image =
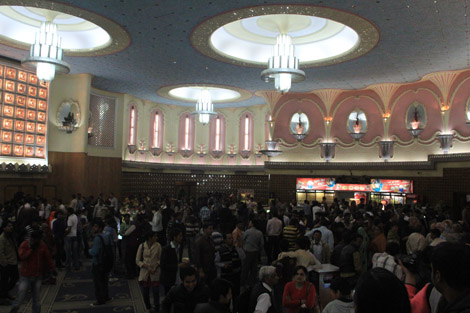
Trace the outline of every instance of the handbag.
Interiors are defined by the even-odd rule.
[[[318,297],[317,297],[314,304],[313,308],[307,308],[309,307],[304,308],[300,307],[298,311],[298,313],[319,313],[321,312],[320,309],[318,302]],[[310,290],[312,285],[313,284],[309,283],[306,294],[306,298],[307,300],[310,293]]]

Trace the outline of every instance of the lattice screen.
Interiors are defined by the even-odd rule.
[[[195,194],[189,195],[197,197],[203,196],[210,192],[213,193],[221,193],[226,196],[232,193],[236,194],[240,189],[253,189],[256,200],[267,203],[269,182],[267,175],[242,175],[198,174],[184,174],[154,173],[123,172],[122,181],[122,192],[123,196],[147,193],[152,197],[158,197],[165,194],[171,197],[177,198],[179,190],[186,184],[193,184],[195,188]]]
[[[93,136],[89,137],[88,144],[91,145],[101,147],[114,147],[115,135],[115,123],[116,103],[116,99],[100,95],[90,94],[90,112],[89,127],[92,127]]]

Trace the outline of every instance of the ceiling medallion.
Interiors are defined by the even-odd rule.
[[[211,99],[213,103],[219,104],[218,107],[223,107],[223,104],[227,103],[227,104],[246,100],[252,97],[252,93],[247,90],[236,87],[222,85],[208,84],[182,84],[178,85],[173,85],[161,87],[157,90],[157,94],[160,96],[168,99],[192,103],[199,100],[202,89],[210,92]]]
[[[278,35],[287,35],[295,47],[295,57],[302,67],[309,67],[322,66],[340,63],[362,56],[372,50],[378,43],[380,35],[376,26],[366,19],[354,14],[336,9],[311,5],[270,5],[266,6],[255,6],[222,13],[203,22],[194,29],[191,36],[191,43],[200,53],[215,59],[240,66],[265,67],[269,60],[273,55],[272,47],[276,45]],[[300,72],[295,66],[282,68],[295,69]],[[280,76],[277,83],[281,84]]]
[[[53,21],[56,26],[57,35],[62,37],[62,48],[65,56],[99,56],[118,52],[127,48],[131,42],[131,38],[125,29],[113,21],[99,14],[77,7],[53,1],[19,0],[9,0],[6,5],[0,6],[0,28],[2,28],[1,44],[24,50],[29,50],[30,46],[35,43],[35,33],[42,23]]]

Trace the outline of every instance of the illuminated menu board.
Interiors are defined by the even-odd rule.
[[[397,180],[375,179],[371,179],[371,184],[359,184],[337,183],[335,178],[297,178],[296,185],[296,190],[321,190],[344,191],[357,191],[380,192],[409,193],[413,193],[413,180]]]
[[[45,82],[40,82],[35,74],[21,69],[0,64],[0,156],[33,158],[46,159],[47,118],[49,84]]]

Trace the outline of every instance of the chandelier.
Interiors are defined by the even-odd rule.
[[[57,25],[50,21],[42,22],[38,32],[35,35],[35,40],[30,49],[30,55],[22,61],[22,65],[27,68],[36,69],[36,74],[39,80],[49,82],[53,80],[56,72],[65,74],[70,71],[70,67],[68,63],[62,61],[63,53],[61,46],[61,38],[57,33]]]
[[[199,116],[199,122],[203,125],[205,125],[209,123],[210,117],[212,115],[217,115],[217,113],[213,111],[213,105],[210,92],[206,89],[202,89],[198,100],[196,104],[195,110],[196,111],[191,113]]]
[[[268,59],[268,68],[261,72],[261,78],[266,82],[274,81],[276,90],[284,94],[290,90],[292,82],[299,82],[305,80],[305,72],[299,69],[299,62],[298,58],[294,56],[294,47],[291,42],[291,37],[287,34],[279,34],[276,39],[276,43],[273,52],[273,56]]]

